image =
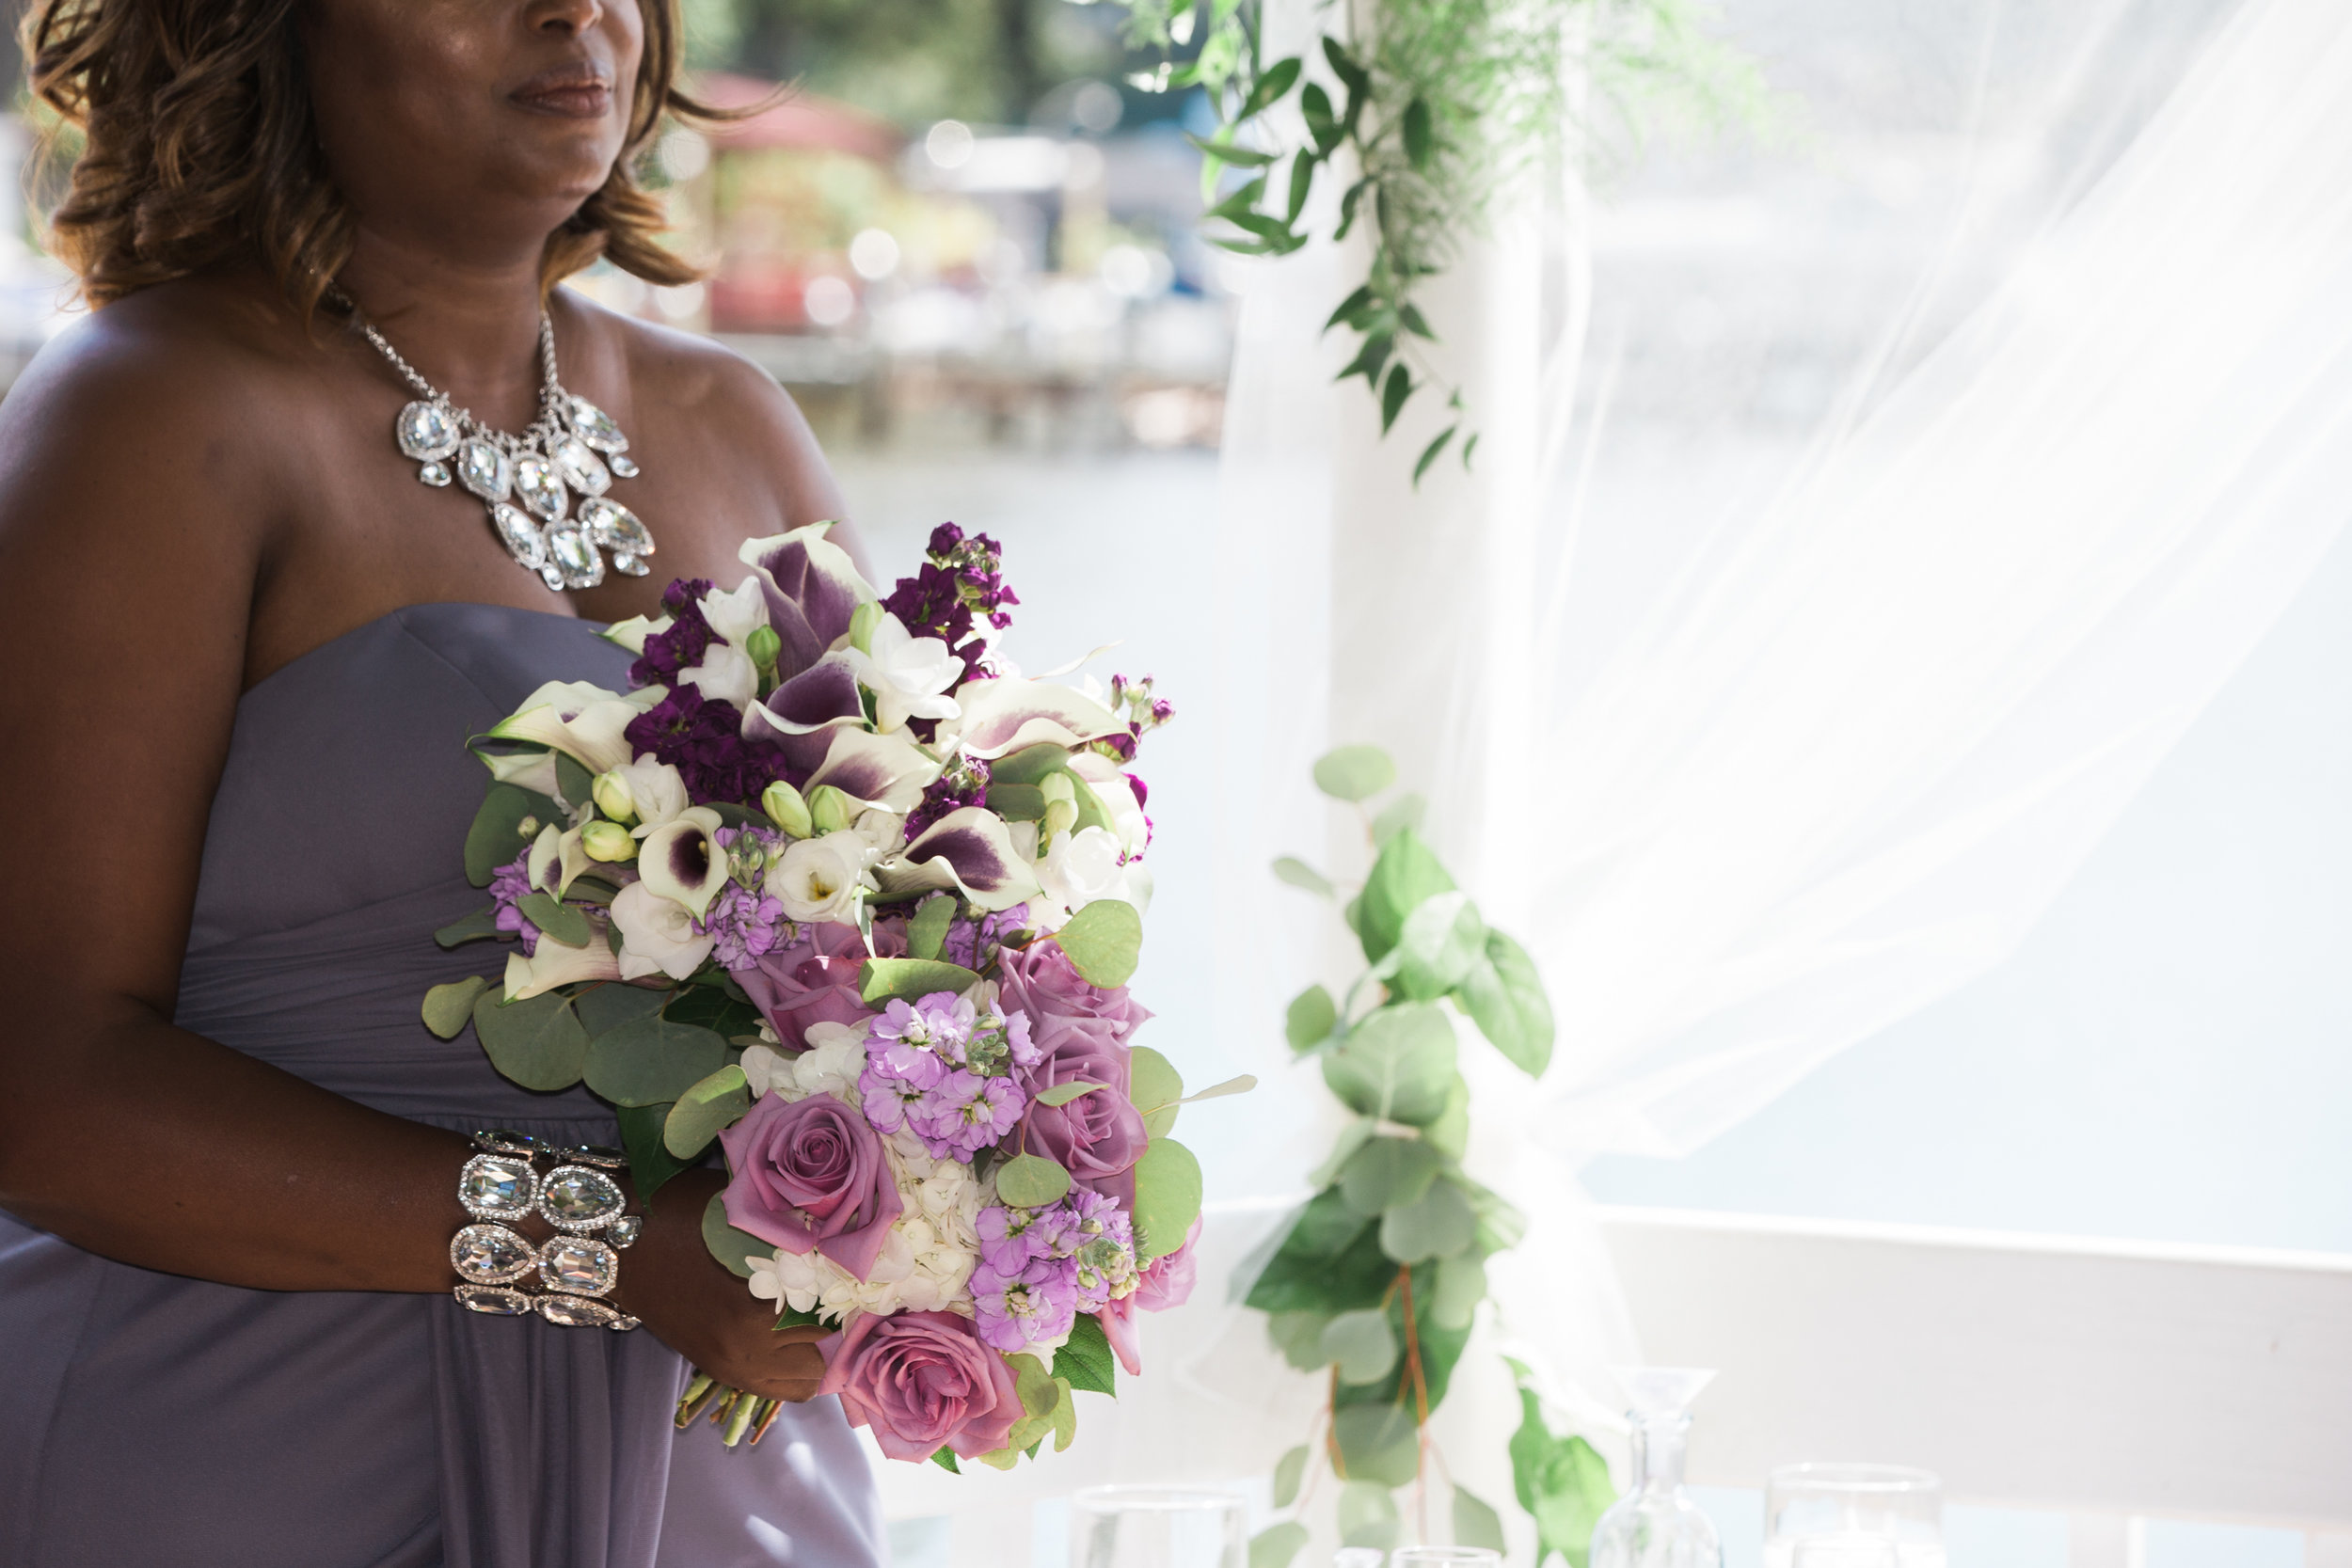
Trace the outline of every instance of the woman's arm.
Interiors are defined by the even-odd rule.
[[[0,1061],[0,1207],[89,1251],[148,1268],[261,1289],[436,1291],[453,1284],[446,1247],[465,1216],[453,1198],[462,1138],[369,1109],[171,1023],[208,816],[244,680],[249,611],[293,515],[268,466],[267,366],[246,377],[227,346],[112,325],[118,306],[55,342],[0,405],[0,584],[11,600],[0,626],[0,747],[8,763],[12,895],[0,904],[0,938],[17,980]],[[698,1172],[660,1194],[618,1299],[671,1344],[738,1386],[803,1397],[814,1386],[814,1352],[792,1341],[699,1246],[699,1214],[716,1176]]]

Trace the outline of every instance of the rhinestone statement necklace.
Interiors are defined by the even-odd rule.
[[[418,395],[397,417],[395,435],[402,454],[420,463],[419,479],[427,485],[445,488],[454,480],[485,503],[494,529],[517,563],[538,575],[552,590],[593,588],[605,578],[603,549],[612,553],[612,568],[627,576],[645,576],[656,543],[632,511],[606,497],[613,479],[634,477],[640,470],[627,453],[629,443],[611,416],[585,400],[566,393],[559,382],[551,319],[543,310],[538,340],[543,376],[538,418],[516,436],[486,427],[418,372],[372,325],[361,324],[365,337]]]

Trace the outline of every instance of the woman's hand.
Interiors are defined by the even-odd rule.
[[[815,1345],[834,1330],[812,1326],[776,1329],[774,1308],[750,1294],[743,1281],[712,1258],[702,1238],[702,1218],[710,1198],[724,1186],[724,1177],[715,1170],[686,1171],[662,1186],[646,1208],[643,1237],[625,1255],[612,1301],[699,1369],[729,1386],[755,1394],[798,1402],[813,1398],[826,1368]]]

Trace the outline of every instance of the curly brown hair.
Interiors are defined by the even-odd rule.
[[[295,30],[300,0],[35,0],[22,29],[30,88],[85,137],[64,197],[51,217],[51,249],[77,272],[92,306],[229,262],[260,262],[275,274],[298,311],[309,320],[351,252],[355,219],[319,149]],[[634,166],[665,114],[708,120],[734,118],[694,102],[676,87],[682,41],[676,0],[638,0],[646,24],[625,149],[607,182],[549,239],[542,261],[543,288],[601,258],[654,284],[687,283],[700,271],[655,240],[665,225],[661,203],[637,182]]]

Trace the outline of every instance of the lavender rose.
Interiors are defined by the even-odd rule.
[[[1044,943],[1023,950],[1006,949],[999,954],[1000,1007],[1027,1014],[1033,1041],[1049,1052],[1073,1035],[1105,1045],[1124,1046],[1136,1027],[1152,1016],[1123,987],[1108,990],[1096,987],[1080,977],[1057,944]]]
[[[1001,1449],[1023,1410],[1013,1373],[1001,1355],[979,1341],[972,1320],[949,1311],[932,1310],[881,1316],[860,1313],[850,1317],[842,1331],[818,1343],[828,1367],[818,1394],[838,1395],[850,1424],[871,1427],[883,1452],[894,1459],[921,1462],[944,1445],[964,1459]]]
[[[734,971],[736,978],[776,1032],[784,1047],[791,1052],[806,1049],[806,1030],[818,1022],[859,1025],[872,1015],[860,999],[859,974],[867,954],[865,940],[855,927],[837,924],[803,925],[794,941],[758,957],[752,967]],[[878,925],[874,957],[903,956],[903,937]]]
[[[741,1121],[719,1134],[734,1175],[723,1196],[730,1225],[796,1254],[819,1253],[861,1279],[866,1278],[903,1205],[879,1135],[861,1115],[824,1093],[789,1102],[771,1093],[759,1099]]]
[[[1021,1121],[1016,1147],[1058,1162],[1079,1184],[1132,1206],[1134,1192],[1132,1171],[1150,1141],[1140,1115],[1130,1101],[1131,1053],[1127,1046],[1076,1030],[1065,1030],[1034,1066],[1017,1070],[1024,1089],[1032,1100]],[[1038,1102],[1034,1097],[1046,1087],[1077,1080],[1107,1085],[1057,1107]]]

